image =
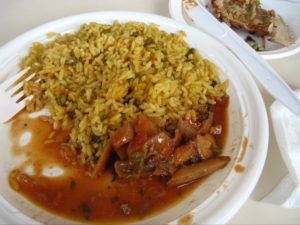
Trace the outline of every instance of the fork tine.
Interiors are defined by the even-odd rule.
[[[26,102],[27,98],[28,100],[30,96],[25,96],[24,94],[16,100],[17,105],[18,104],[23,101]]]
[[[24,91],[23,90],[19,91],[21,92],[15,93],[12,95],[12,100],[15,102],[19,102],[17,101],[23,97],[21,96],[26,96],[24,95]]]
[[[1,84],[0,83],[0,88],[6,89],[8,88],[18,80],[23,75],[31,68],[29,67],[27,68],[26,68],[15,75],[11,78],[9,78]]]
[[[26,105],[26,101],[32,99],[32,96],[27,96],[27,97],[23,95],[20,99],[18,99],[16,104],[20,110],[21,109],[24,108]]]
[[[25,81],[34,80],[35,73],[34,73],[32,74],[31,74],[23,80],[23,82],[20,81],[20,82],[10,88],[9,87],[9,92],[13,94],[10,95],[13,96],[17,94],[18,93],[23,90],[23,86]]]
[[[31,96],[28,96],[28,97],[17,103],[15,106],[16,111],[21,111],[26,105],[26,100]]]

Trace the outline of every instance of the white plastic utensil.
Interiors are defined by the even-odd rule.
[[[294,115],[285,107],[280,103],[280,102],[276,101],[271,105],[270,109],[274,132],[275,134],[277,143],[283,160],[288,170],[288,173],[274,189],[274,190],[261,201],[287,208],[300,208],[300,140],[300,117],[297,117]],[[300,89],[296,91],[296,93],[300,100]]]
[[[300,116],[300,101],[292,90],[285,82],[267,62],[249,46],[226,24],[218,21],[213,15],[208,12],[206,8],[194,0],[187,11],[187,12],[197,27],[203,30],[223,43],[243,62],[252,73],[255,77],[272,96],[277,99],[290,110],[298,116]],[[205,20],[205,23],[200,22]]]
[[[29,96],[25,98],[24,95],[22,88],[24,81],[30,80],[34,75],[35,74],[30,74],[29,76],[23,77],[23,76],[29,69],[30,68],[26,68],[15,75],[13,77],[6,80],[2,83],[0,85],[0,123],[3,123],[7,121],[24,108],[26,100],[30,98],[30,96]]]

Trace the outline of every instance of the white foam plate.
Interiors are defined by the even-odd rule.
[[[295,43],[287,47],[282,46],[271,42],[266,39],[266,50],[258,52],[263,58],[268,59],[276,59],[290,56],[300,52],[300,0],[261,0],[262,7],[268,10],[273,9],[281,16],[292,31],[295,39]],[[172,18],[176,20],[193,26],[193,23],[185,17],[183,11],[182,2],[191,2],[193,1],[200,2],[205,5],[210,5],[210,0],[169,0],[169,12]],[[238,30],[234,30],[239,34],[242,39],[245,39],[249,33]],[[259,43],[261,43],[261,39],[253,35],[249,35]],[[205,21],[202,22],[205,24]]]
[[[191,215],[191,223],[216,224],[226,223],[239,209],[249,197],[259,178],[266,158],[268,142],[268,120],[264,104],[258,88],[245,66],[224,46],[208,35],[192,27],[168,18],[149,14],[130,12],[96,12],[68,17],[48,23],[27,32],[3,46],[0,50],[0,82],[18,71],[18,65],[20,58],[26,54],[32,42],[37,41],[43,42],[47,41],[46,34],[50,32],[64,33],[77,30],[81,24],[89,22],[112,23],[115,19],[121,22],[136,21],[158,24],[163,31],[176,33],[182,30],[186,33],[186,40],[190,46],[200,51],[202,56],[214,62],[220,70],[222,80],[229,79],[230,83],[227,93],[230,97],[229,112],[229,129],[224,154],[231,156],[231,162],[227,167],[213,174],[198,188],[179,204],[159,214],[135,224],[177,224],[183,215]],[[20,195],[11,189],[8,183],[8,174],[14,166],[16,160],[10,152],[11,145],[9,132],[10,124],[0,124],[0,141],[1,145],[0,170],[0,217],[4,224],[74,224],[74,221],[64,219],[45,211],[26,200]],[[246,168],[244,173],[237,173],[234,168],[238,164]]]

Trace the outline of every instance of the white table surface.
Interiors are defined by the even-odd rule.
[[[167,0],[72,0],[0,0],[0,46],[17,36],[30,29],[52,20],[67,16],[76,14],[96,11],[119,10],[125,10],[145,12],[157,14],[169,17]],[[270,135],[269,150],[266,163],[261,177],[254,191],[249,199],[233,218],[229,222],[229,224],[300,224],[300,209],[285,209],[280,207],[259,202],[261,198],[271,191],[284,176],[288,172],[283,162],[278,149],[272,128],[270,125]],[[278,60],[268,61],[280,75],[290,84],[292,88],[300,88],[300,53],[290,57]],[[270,105],[275,100],[260,87],[266,105],[268,110]]]

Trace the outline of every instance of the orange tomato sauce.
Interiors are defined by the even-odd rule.
[[[168,187],[164,179],[157,177],[142,178],[129,180],[116,179],[111,168],[108,168],[102,176],[97,178],[92,178],[85,173],[87,169],[77,163],[70,163],[66,158],[61,155],[61,144],[68,140],[68,131],[54,131],[51,124],[41,118],[29,118],[26,112],[22,112],[16,116],[12,122],[11,134],[13,144],[12,151],[16,156],[25,155],[27,159],[24,163],[10,173],[9,180],[12,188],[21,194],[27,199],[48,211],[60,216],[77,221],[90,222],[130,222],[140,220],[153,215],[178,203],[200,184],[201,180],[185,185],[178,187]],[[221,147],[225,144],[227,129],[227,115],[228,97],[225,100],[212,108],[215,113],[214,124],[221,124],[223,127],[222,135],[216,135],[217,142]],[[43,171],[44,167],[52,168],[56,166],[60,167],[65,173],[59,176],[44,176]],[[33,133],[30,142],[23,146],[20,146],[19,142],[22,135],[25,131]],[[33,174],[26,174],[26,168],[31,166],[33,170]]]

